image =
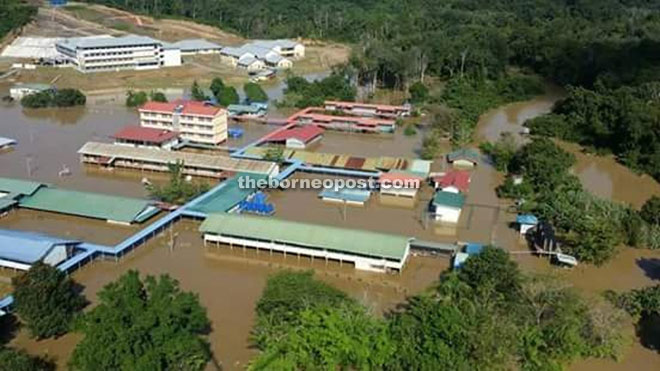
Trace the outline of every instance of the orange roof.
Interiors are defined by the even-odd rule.
[[[393,184],[393,182],[405,182],[406,186],[414,182],[416,188],[419,188],[423,179],[422,177],[413,174],[397,172],[388,172],[386,173],[382,173],[379,179],[379,183],[386,183]]]
[[[325,105],[335,105],[343,107],[359,107],[374,108],[378,110],[387,111],[391,111],[404,110],[408,112],[409,108],[402,106],[387,105],[377,104],[361,103],[357,102],[335,101],[325,101]]]
[[[323,110],[323,108],[315,107],[309,107],[296,113],[289,117],[288,122],[294,122],[301,118],[311,119],[316,122],[320,122],[329,123],[335,121],[343,121],[354,124],[366,126],[391,125],[395,125],[395,121],[375,118],[371,118],[352,116],[345,116],[331,115],[312,113],[317,110]]]
[[[150,101],[140,107],[140,111],[151,111],[173,113],[180,108],[180,113],[186,115],[215,116],[224,110],[222,108],[196,101],[178,99],[168,103]]]
[[[133,141],[138,141],[161,144],[177,137],[179,133],[166,130],[151,128],[136,126],[126,126],[112,136],[117,139]]]
[[[441,176],[434,177],[434,181],[439,184],[441,188],[453,186],[462,192],[466,192],[469,190],[470,178],[470,173],[466,171],[451,171]]]

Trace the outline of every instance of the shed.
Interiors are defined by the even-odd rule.
[[[324,130],[317,126],[313,125],[305,125],[307,126],[298,127],[277,132],[271,135],[267,139],[268,142],[284,142],[287,148],[302,149],[306,148],[307,146],[317,142],[323,137]]]
[[[72,255],[74,248],[81,242],[76,240],[62,239],[36,233],[10,230],[4,229],[0,229],[0,266],[10,268],[22,270],[28,270],[32,264],[41,261],[50,265],[55,266],[66,260]]]
[[[525,235],[529,230],[535,227],[538,223],[538,219],[535,215],[529,214],[518,214],[516,218],[516,224],[518,225],[519,229],[521,235]]]
[[[452,170],[442,175],[434,177],[433,180],[436,189],[439,189],[446,192],[459,193],[466,193],[469,189],[471,178],[469,172],[460,170]]]
[[[460,168],[471,168],[478,165],[480,156],[476,150],[465,148],[463,148],[447,154],[447,161],[455,167]]]
[[[458,222],[462,208],[465,202],[464,196],[460,194],[442,191],[438,191],[434,196],[432,203],[433,209],[435,216],[435,220],[438,221],[452,223],[458,223]]]
[[[113,135],[116,144],[125,145],[136,147],[148,147],[164,149],[170,149],[178,143],[179,134],[174,131],[138,126],[125,126]]]

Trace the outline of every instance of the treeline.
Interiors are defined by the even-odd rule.
[[[660,210],[660,198],[650,198],[640,212],[624,205],[597,197],[584,190],[580,181],[568,171],[576,161],[574,157],[547,138],[535,138],[529,143],[518,149],[511,137],[505,136],[496,143],[489,143],[482,145],[482,149],[491,156],[496,167],[508,174],[507,180],[497,190],[498,196],[519,200],[521,211],[532,211],[555,228],[557,237],[563,250],[577,257],[580,261],[599,265],[611,259],[616,253],[617,246],[624,244],[631,246],[656,249],[660,248],[660,218],[655,216]],[[516,176],[523,178],[521,183],[515,181]]]
[[[355,101],[357,92],[345,71],[334,71],[331,75],[322,79],[316,80],[311,82],[300,76],[292,75],[287,77],[286,82],[285,96],[283,100],[277,103],[281,106],[303,108],[311,106],[323,106],[325,100]]]
[[[50,89],[43,91],[34,93],[24,96],[21,100],[21,106],[28,108],[64,107],[81,106],[86,105],[86,97],[79,89]]]
[[[130,271],[103,287],[98,294],[98,304],[88,311],[81,311],[88,302],[82,295],[80,286],[63,272],[56,268],[42,262],[37,262],[27,271],[13,278],[14,294],[14,312],[21,324],[27,328],[29,336],[38,340],[58,337],[70,332],[78,332],[83,336],[75,347],[68,365],[70,370],[89,370],[93,369],[110,370],[153,370],[164,369],[203,370],[211,357],[211,351],[204,337],[210,330],[210,322],[207,317],[205,308],[200,305],[198,296],[180,289],[177,281],[166,275],[140,277],[137,271]],[[29,356],[21,350],[2,346],[0,350],[0,371],[36,370],[55,370],[54,360]],[[3,334],[10,334],[9,329],[2,328]]]
[[[576,87],[568,89],[568,96],[556,104],[552,113],[529,121],[526,125],[531,128],[532,133],[566,140],[579,143],[584,146],[592,148],[599,152],[612,152],[620,162],[631,168],[641,172],[645,172],[660,180],[660,83],[654,82],[633,87],[607,88],[600,84],[592,90]]]
[[[405,305],[382,318],[376,317],[360,304],[342,292],[313,278],[312,273],[282,272],[271,277],[257,306],[257,317],[253,340],[262,353],[249,365],[251,370],[292,369],[473,370],[489,370],[519,368],[528,370],[559,369],[576,359],[587,357],[616,358],[626,341],[621,332],[624,313],[603,300],[586,301],[573,289],[551,277],[524,275],[505,251],[488,246],[481,254],[469,258],[461,270],[443,274],[432,291],[410,298]]]
[[[31,4],[29,4],[21,0],[0,0],[0,38],[1,38],[14,29],[19,28],[30,22],[37,12],[37,7]]]
[[[352,42],[358,44],[351,64],[357,71],[361,82],[403,87],[430,74],[445,77],[461,76],[492,77],[502,74],[510,63],[527,67],[562,84],[591,85],[598,80],[612,86],[642,81],[660,69],[657,36],[660,32],[660,4],[646,0],[456,0],[436,1],[414,0],[366,0],[358,1],[288,0],[280,1],[254,0],[247,6],[241,0],[87,0],[91,2],[156,16],[183,17],[235,31],[249,37],[308,37]]]

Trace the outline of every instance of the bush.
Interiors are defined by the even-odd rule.
[[[268,96],[259,84],[251,82],[247,82],[249,83],[244,84],[244,91],[246,95],[247,100],[251,102],[259,102],[263,103],[268,101]]]
[[[60,90],[48,90],[28,95],[22,98],[21,101],[22,106],[28,108],[62,107],[80,106],[86,104],[86,97],[82,92],[76,89],[62,89]]]
[[[428,97],[429,93],[429,89],[421,82],[417,81],[410,86],[409,91],[411,98],[411,102],[416,103],[422,103],[426,101]]]
[[[409,124],[405,126],[404,133],[405,136],[413,136],[417,134],[417,130],[416,130],[414,125],[413,124]]]
[[[46,371],[55,370],[55,365],[49,360],[38,357],[34,357],[21,350],[17,350],[10,348],[2,348],[0,351],[0,371]]]
[[[129,107],[139,107],[143,105],[148,101],[148,97],[146,93],[142,91],[134,92],[136,91],[129,90],[126,95],[126,106]]]
[[[643,219],[648,223],[654,225],[660,225],[660,197],[657,196],[653,196],[649,199],[648,199],[642,207],[640,214]]]

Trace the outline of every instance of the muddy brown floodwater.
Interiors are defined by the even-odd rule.
[[[525,253],[512,255],[525,272],[559,275],[588,297],[600,295],[604,290],[624,291],[660,283],[660,251],[637,249],[622,247],[616,257],[601,267],[582,265],[570,270],[559,269],[543,259]],[[586,189],[601,197],[632,204],[638,207],[653,194],[660,194],[659,184],[649,177],[638,175],[619,164],[611,157],[600,157],[583,154],[577,145],[561,143],[564,147],[576,154],[578,161],[573,170],[580,179]],[[508,204],[497,199],[494,189],[503,179],[488,162],[484,162],[474,171],[470,189],[466,202],[469,208],[480,208],[484,210],[497,207],[499,212],[487,213],[481,212],[478,217],[483,229],[471,229],[468,233],[459,234],[459,239],[480,242],[492,242],[511,251],[528,251],[525,242],[511,226],[516,216],[507,211]],[[522,142],[519,134],[526,120],[549,112],[555,101],[561,97],[561,93],[552,88],[549,94],[529,101],[511,104],[490,111],[481,117],[477,130],[477,140],[496,141],[503,132],[510,132]],[[660,355],[655,351],[645,348],[636,339],[620,361],[593,359],[582,360],[570,366],[571,370],[603,371],[660,370]],[[633,326],[629,323],[629,331],[633,332]]]
[[[96,302],[98,290],[130,269],[137,269],[143,274],[169,274],[179,280],[183,289],[198,293],[212,323],[212,331],[208,336],[214,355],[226,370],[243,368],[256,352],[250,345],[249,336],[254,322],[254,307],[264,287],[268,275],[287,268],[304,270],[314,268],[317,277],[347,292],[378,315],[402,302],[407,296],[420,292],[429,286],[448,265],[448,260],[425,257],[413,257],[401,275],[388,275],[355,271],[352,266],[316,261],[277,254],[257,253],[252,250],[232,249],[212,246],[204,247],[197,222],[185,220],[176,224],[173,231],[177,234],[176,245],[172,250],[168,246],[169,232],[159,236],[118,262],[108,261],[97,261],[74,273],[73,278],[84,286],[84,293],[92,302]],[[33,341],[22,330],[13,341],[13,345],[23,348],[35,354],[47,354],[56,358],[59,367],[64,367],[73,348],[80,338],[78,334],[69,334],[55,340]]]

